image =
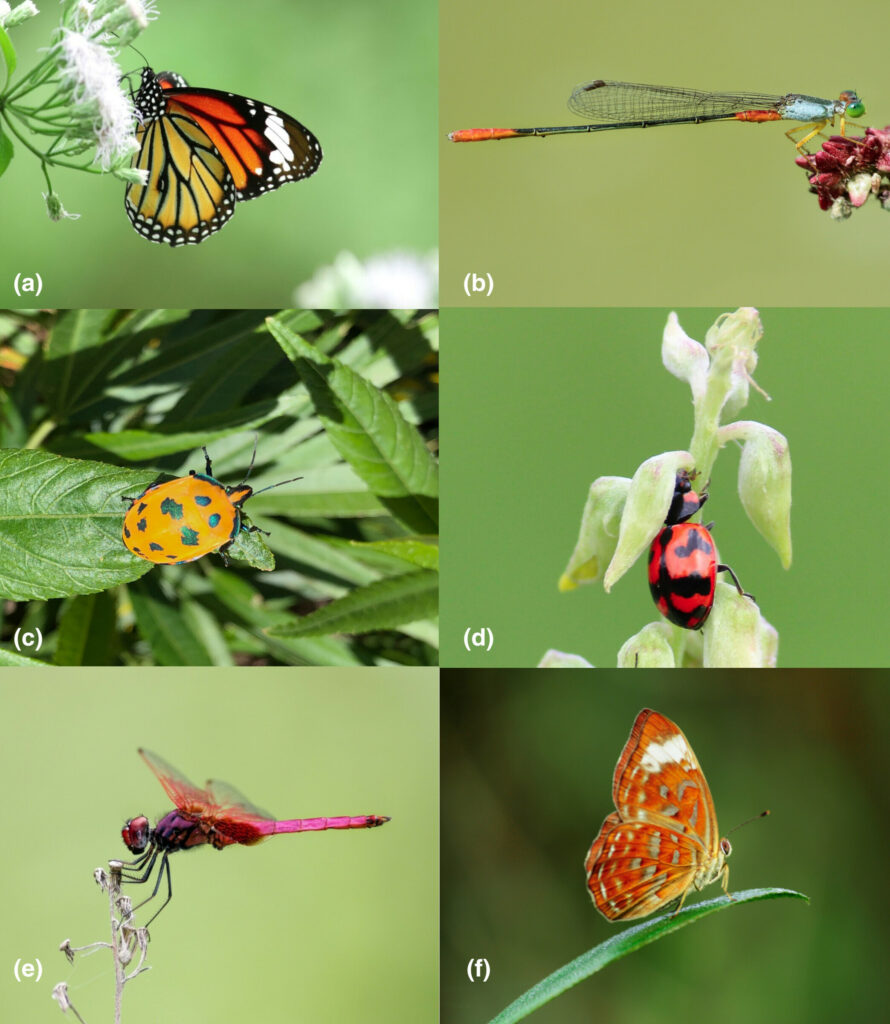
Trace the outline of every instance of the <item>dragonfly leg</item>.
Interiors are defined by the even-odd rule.
[[[806,124],[797,126],[785,132],[787,138],[794,142],[794,134],[798,132],[808,132],[800,140],[795,142],[796,148],[800,151],[811,139],[820,134],[830,120],[826,119],[819,122],[813,122]],[[841,124],[841,132],[843,135],[843,118]],[[831,123],[833,126],[833,119],[831,119]]]
[[[121,880],[131,883],[141,884],[147,881],[151,874],[160,849],[153,845],[142,856],[131,862],[122,862]],[[134,876],[145,869],[141,877]]]
[[[146,903],[155,896],[158,890],[162,876],[166,873],[168,892],[167,897],[158,909],[146,923],[143,927],[148,927],[172,899],[172,883],[167,853],[165,852],[162,858],[161,865],[158,872],[158,878],[152,896],[138,905],[140,907]]]
[[[172,897],[172,884],[169,866],[168,851],[163,851],[153,891],[150,896],[132,908],[133,913],[156,897],[162,880],[166,874],[168,891],[167,897],[160,907],[145,924],[146,928],[164,908]],[[146,868],[140,878],[131,873],[122,873],[122,881],[127,883],[142,884],[149,880],[153,872],[160,851],[158,847],[153,847],[149,853],[138,861],[132,863],[131,867],[137,871]]]

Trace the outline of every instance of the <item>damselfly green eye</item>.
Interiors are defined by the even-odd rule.
[[[864,115],[865,111],[865,105],[854,92],[845,92],[841,96],[846,100],[847,104],[845,112],[845,116],[852,118],[858,118]]]

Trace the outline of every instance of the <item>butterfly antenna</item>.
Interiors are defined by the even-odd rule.
[[[725,834],[729,835],[744,826],[764,817],[769,816],[771,812],[767,809],[735,826]]]

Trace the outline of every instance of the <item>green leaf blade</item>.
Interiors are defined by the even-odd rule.
[[[523,994],[491,1020],[490,1024],[511,1024],[524,1018],[560,994],[617,960],[691,923],[718,911],[748,902],[786,897],[796,898],[809,902],[809,898],[800,892],[782,888],[763,888],[743,891],[730,896],[723,896],[686,907],[678,913],[668,913],[633,926],[601,943],[555,971]]]
[[[426,570],[416,572],[377,581],[356,589],[291,624],[273,627],[268,630],[270,635],[283,637],[322,636],[334,633],[360,633],[383,629],[394,629],[405,624],[436,616],[438,607],[438,573]]]
[[[0,566],[0,594],[11,600],[45,599],[94,593],[140,577],[153,566],[131,554],[124,546],[121,532],[126,505],[121,499],[124,494],[137,495],[153,480],[153,474],[117,468],[103,463],[63,458],[44,451],[0,449],[0,547],[4,551]]]
[[[405,419],[395,401],[345,364],[329,357],[276,319],[269,319],[269,329],[293,364],[311,396],[320,420],[336,449],[374,493],[391,511],[418,533],[437,533],[438,472],[435,461],[415,429]]]

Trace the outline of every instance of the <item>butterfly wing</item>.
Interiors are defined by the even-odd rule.
[[[146,67],[134,103],[138,119],[137,138],[140,144],[133,166],[146,171],[146,184],[129,184],[124,202],[134,228],[147,239],[175,246],[198,243],[220,229],[232,215],[235,202],[250,199],[315,172],[323,155],[316,136],[289,115],[266,104],[221,91],[189,88],[182,76],[167,71],[156,74]]]
[[[286,183],[309,177],[317,170],[322,158],[321,146],[315,136],[298,121],[275,107],[230,93],[215,90],[182,88],[170,90],[167,107],[171,115],[180,114],[189,118],[203,130],[222,157],[233,179],[238,201],[245,201],[277,188]]]
[[[590,892],[599,910],[610,920],[640,918],[681,897],[692,887],[701,888],[724,872],[724,853],[718,837],[716,816],[710,791],[693,751],[679,727],[655,711],[645,710],[638,715],[614,772],[613,795],[616,811],[607,816],[585,862]]]

